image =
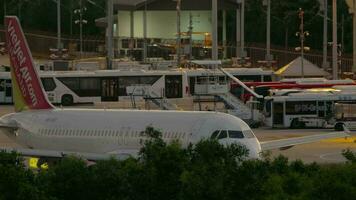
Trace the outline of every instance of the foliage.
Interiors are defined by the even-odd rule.
[[[11,199],[15,200],[20,199],[18,200],[27,199],[25,200],[34,199],[43,199],[42,193],[38,189],[35,184],[35,176],[30,170],[26,169],[22,163],[22,159],[16,153],[12,152],[13,153],[0,152],[0,199]]]
[[[321,50],[323,42],[323,20],[319,0],[271,0],[271,44],[293,48],[299,45],[299,39],[294,35],[299,29],[300,20],[298,17],[298,11],[301,7],[305,12],[305,29],[311,33],[306,39],[306,44],[313,49]],[[0,21],[3,21],[3,17],[5,10],[7,14],[19,16],[23,26],[26,29],[48,31],[55,33],[57,30],[57,22],[56,3],[52,0],[3,0],[0,4]],[[248,0],[246,3],[246,10],[245,29],[247,43],[265,43],[266,39],[266,9],[261,0]],[[106,0],[91,0],[95,5],[86,0],[82,0],[83,6],[88,10],[84,13],[84,17],[89,23],[83,27],[84,35],[101,36],[105,36],[105,30],[96,26],[94,20],[106,16]],[[62,27],[62,32],[67,35],[79,35],[79,26],[73,22],[79,18],[72,12],[79,7],[79,0],[61,0],[62,16],[61,15]],[[349,13],[345,1],[338,1],[338,32],[340,40],[344,28],[344,41],[352,41],[352,17]],[[236,13],[233,9],[227,11],[227,38],[230,45],[235,44],[236,28]],[[340,43],[344,43],[344,48],[345,52],[352,52],[352,43],[339,40]],[[331,37],[331,20],[328,21],[329,31],[329,42]],[[331,5],[329,0],[328,16],[331,18]],[[342,23],[344,17],[344,26]],[[220,34],[220,41],[222,39]]]
[[[349,199],[356,196],[356,165],[354,161],[355,155],[349,150],[345,150],[344,155],[351,161],[342,164],[320,165],[315,163],[305,164],[300,161],[290,161],[285,157],[281,156],[274,158],[266,156],[261,160],[255,160],[245,159],[249,152],[245,147],[236,145],[225,146],[214,140],[204,140],[183,149],[177,140],[167,144],[162,138],[160,132],[149,126],[143,134],[147,138],[142,141],[143,146],[138,156],[122,160],[112,159],[98,162],[92,166],[80,159],[72,157],[65,158],[47,170],[33,171],[28,170],[22,163],[22,159],[15,153],[8,154],[3,152],[0,153],[0,199],[51,199],[55,200],[68,199],[138,199],[220,199],[257,199],[290,199],[294,200],[305,199]]]
[[[356,153],[354,153],[349,149],[347,149],[343,151],[342,154],[349,162],[356,163]]]

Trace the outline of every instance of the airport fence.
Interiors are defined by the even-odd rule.
[[[57,49],[57,36],[52,33],[35,31],[36,32],[25,32],[26,39],[32,52],[35,56],[45,58],[49,58],[51,53],[50,49]],[[84,36],[83,41],[82,54],[81,56],[85,58],[90,57],[104,55],[105,53],[105,40],[101,37]],[[75,57],[75,58],[80,56],[80,41],[79,36],[73,36],[63,35],[61,38],[61,46],[67,49],[71,57]],[[0,41],[5,41],[5,29],[0,27]]]
[[[24,31],[31,50],[35,56],[49,58],[51,48],[57,48],[57,36],[53,33],[34,31]],[[121,38],[115,37],[113,42],[114,50],[114,54],[116,58],[129,56],[139,60],[143,60],[143,46],[144,40],[136,37],[132,43],[130,38]],[[175,59],[175,39],[165,39],[149,38],[147,41],[147,56],[150,58],[162,58],[168,60]],[[82,58],[105,56],[106,53],[105,38],[101,36],[84,36],[83,41],[83,48]],[[275,70],[282,67],[301,55],[292,48],[287,49],[279,46],[273,46],[271,50],[275,62],[273,64]],[[266,50],[264,44],[247,43],[245,50],[251,64],[250,66],[257,67],[265,66],[265,58]],[[61,39],[62,46],[67,49],[72,58],[80,58],[80,41],[78,35],[73,36],[63,35]],[[192,56],[195,59],[206,59],[211,57],[211,48],[204,48],[205,41],[193,41]],[[351,55],[342,55],[339,59],[340,72],[351,72],[353,63]],[[305,53],[305,58],[322,68],[323,60],[322,52],[313,50]],[[225,58],[230,59],[236,57],[236,46],[229,44],[225,48],[225,53],[223,47],[219,47],[219,58]],[[186,58],[189,58],[189,49],[186,42],[182,44],[182,51]],[[5,41],[4,28],[0,26],[0,41]],[[328,55],[328,62],[331,63],[331,55]],[[330,63],[326,68],[331,71]]]

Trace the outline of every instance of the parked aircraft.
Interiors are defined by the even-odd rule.
[[[214,112],[161,111],[123,110],[115,110],[105,109],[101,110],[89,109],[69,109],[55,108],[48,100],[43,89],[33,62],[32,56],[17,17],[9,16],[5,18],[7,46],[11,63],[11,71],[15,108],[16,112],[3,116],[0,120],[0,127],[9,137],[22,146],[22,148],[4,150],[13,150],[25,156],[32,156],[44,158],[60,158],[67,155],[73,154],[89,160],[99,160],[114,157],[118,158],[136,154],[141,146],[141,140],[145,139],[141,134],[148,125],[160,130],[163,134],[163,139],[168,142],[174,140],[179,140],[184,147],[191,143],[193,144],[205,138],[214,138],[225,144],[239,143],[248,147],[250,158],[259,158],[262,150],[278,148],[284,148],[299,144],[307,143],[329,138],[344,137],[348,135],[343,132],[336,132],[327,134],[266,142],[259,142],[248,125],[240,119],[234,116],[222,113]]]

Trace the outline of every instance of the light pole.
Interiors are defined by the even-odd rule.
[[[177,39],[176,43],[177,63],[177,67],[180,67],[181,63],[181,32],[180,25],[181,27],[180,23],[181,24],[180,20],[181,16],[181,0],[177,0],[176,10],[177,12]]]
[[[8,15],[7,14],[7,7],[6,0],[4,0],[4,16]]]
[[[83,19],[83,12],[86,11],[86,7],[83,7],[82,4],[82,0],[80,0],[79,3],[79,9],[74,10],[74,11],[75,14],[79,14],[79,20],[75,20],[75,24],[79,24],[80,28],[80,58],[82,58],[83,48],[83,24],[87,24],[87,20]]]
[[[300,26],[300,32],[297,32],[296,35],[297,36],[300,38],[300,44],[301,46],[296,48],[297,51],[301,50],[301,75],[303,79],[305,75],[304,70],[304,51],[310,49],[309,47],[305,47],[304,45],[305,37],[310,35],[308,31],[304,31],[304,12],[300,7],[299,12],[299,14],[298,14],[301,21]]]
[[[143,15],[143,61],[146,62],[147,56],[147,0],[145,0]]]
[[[212,51],[211,49],[212,56],[212,60],[217,60],[218,58],[218,0],[212,0],[212,7],[211,11],[212,15],[212,34],[211,33],[212,39]]]
[[[107,69],[112,69],[112,61],[114,57],[113,44],[113,6],[113,0],[108,0],[107,3]]]
[[[349,12],[352,16],[353,22],[352,21],[353,27],[353,61],[352,72],[356,72],[356,0],[346,0],[346,2],[349,8]]]
[[[327,56],[327,48],[328,32],[327,34],[328,29],[328,25],[327,21],[328,15],[328,0],[323,0],[323,33],[323,67],[325,71],[328,67]]]
[[[271,42],[270,39],[271,21],[271,0],[264,0],[263,3],[266,7],[267,5],[267,18],[266,35],[266,54],[265,58],[267,62],[267,66],[270,67],[271,63],[270,61],[272,60],[270,50],[271,49],[270,46]]]
[[[337,0],[336,0],[331,1],[333,2],[333,24],[332,29],[333,29],[332,33],[333,33],[332,51],[332,63],[333,75],[333,79],[337,79],[338,77],[337,54]]]
[[[241,51],[242,57],[244,61],[245,56],[246,58],[245,45],[245,0],[241,0]]]
[[[61,10],[60,8],[61,4],[61,0],[57,0],[57,46],[58,52],[61,48]]]

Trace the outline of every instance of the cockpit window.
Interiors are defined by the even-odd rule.
[[[217,139],[220,139],[227,138],[227,131],[226,130],[222,130],[219,135]]]
[[[211,136],[211,139],[216,139],[220,131],[221,130],[217,130],[213,132]]]
[[[242,132],[240,131],[235,131],[229,130],[229,138],[244,138],[244,136]]]
[[[252,131],[253,130],[244,130],[243,133],[246,138],[255,138],[255,136]]]

